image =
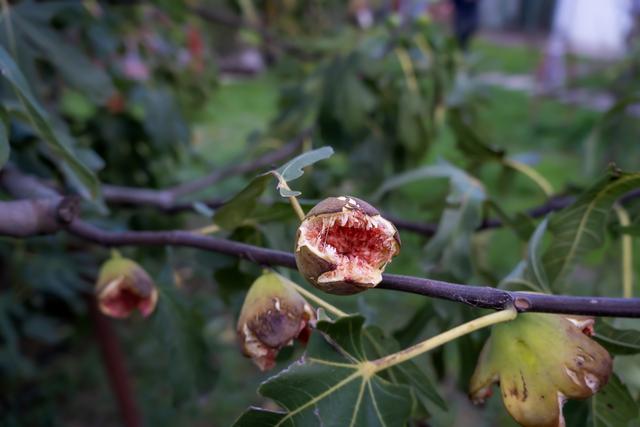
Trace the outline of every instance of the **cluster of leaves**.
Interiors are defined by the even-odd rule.
[[[194,21],[175,13],[169,14],[151,6],[112,7],[105,5],[64,2],[37,3],[28,0],[5,6],[0,23],[0,66],[2,70],[0,106],[0,170],[10,161],[13,166],[58,184],[61,188],[80,194],[88,201],[88,212],[105,211],[101,196],[102,183],[148,186],[163,186],[175,183],[176,178],[165,172],[188,160],[192,164],[199,161],[190,148],[190,125],[198,117],[211,90],[215,88],[216,75],[205,47],[205,36]],[[87,313],[86,299],[99,264],[105,256],[105,251],[75,245],[61,235],[24,242],[7,239],[0,242],[2,318],[0,360],[3,420],[32,425],[51,415],[47,407],[58,386],[71,386],[59,371],[53,375],[46,371],[75,339],[91,339],[85,324]],[[174,316],[158,328],[178,338],[170,343],[179,347],[176,351],[183,355],[191,344],[177,345],[192,340],[204,346],[196,313],[184,306],[166,304],[157,317]],[[110,225],[124,228],[136,224],[131,215],[110,215]],[[33,392],[33,384],[50,377],[52,386]],[[150,253],[142,257],[144,263],[154,262],[158,254]],[[182,357],[181,367],[200,366]],[[201,359],[208,353],[197,350],[190,353]],[[182,375],[181,382],[184,378],[203,379],[199,375]],[[164,219],[168,227],[178,222]],[[170,340],[169,334],[158,338]]]

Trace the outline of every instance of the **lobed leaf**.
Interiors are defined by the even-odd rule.
[[[368,356],[377,355],[376,344],[388,348],[379,342],[379,331],[363,329],[364,318],[358,315],[341,318],[334,322],[320,321],[310,341],[305,355],[285,370],[263,383],[259,390],[261,395],[275,400],[285,410],[275,411],[252,407],[236,421],[235,426],[397,426],[406,425],[416,403],[412,389],[401,382],[394,383],[389,372],[389,380],[368,370]],[[431,393],[424,388],[420,393]],[[401,371],[396,370],[393,374],[398,375]]]

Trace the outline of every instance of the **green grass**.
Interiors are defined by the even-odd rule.
[[[538,48],[534,46],[527,46],[523,45],[511,46],[499,45],[482,38],[478,38],[473,41],[471,49],[472,55],[478,62],[478,71],[486,72],[491,71],[497,71],[512,74],[523,74],[532,73],[541,62],[542,58],[542,54]]]
[[[195,148],[216,164],[222,164],[239,156],[242,152],[251,133],[266,129],[276,110],[279,84],[271,74],[265,74],[253,79],[237,80],[223,80],[220,87],[214,93],[206,109],[205,121],[196,129],[201,138]]]

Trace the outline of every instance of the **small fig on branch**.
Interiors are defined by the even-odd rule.
[[[144,317],[148,317],[155,309],[158,298],[158,291],[153,281],[144,269],[134,261],[117,255],[105,262],[101,268],[95,288],[95,293],[99,309],[105,315],[116,318],[128,318],[134,310],[138,309]]]
[[[273,368],[278,353],[284,346],[292,344],[295,338],[305,343],[308,339],[310,334],[310,324],[316,319],[313,309],[293,287],[287,279],[276,273],[265,273],[253,283],[246,296],[237,324],[237,335],[243,354],[248,357],[263,371]]]
[[[499,383],[503,402],[510,415],[521,425],[527,427],[561,427],[565,425],[562,408],[567,399],[585,399],[596,393],[607,383],[612,371],[612,360],[608,352],[588,335],[593,329],[593,319],[583,317],[569,318],[563,315],[527,313],[510,322],[494,326],[490,337],[482,351],[470,383],[470,396],[474,403],[481,403],[492,394],[492,383]]]
[[[397,230],[391,222],[382,217],[374,207],[359,199],[347,196],[327,198],[310,210],[297,230],[295,254],[298,271],[314,286],[329,293],[344,295],[354,294],[376,286],[382,279],[382,274],[386,266],[400,251],[400,238]]]

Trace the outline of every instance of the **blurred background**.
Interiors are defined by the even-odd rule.
[[[72,148],[82,168],[51,148],[29,121],[14,114],[8,124],[11,145],[10,164],[86,197],[84,216],[108,229],[193,229],[210,225],[214,206],[195,201],[228,199],[265,168],[234,175],[180,197],[192,211],[164,212],[156,206],[134,207],[109,197],[109,186],[163,189],[289,146],[297,152],[330,144],[336,152],[330,159],[316,164],[294,183],[306,208],[328,195],[351,194],[374,202],[392,218],[441,227],[437,233],[401,231],[404,249],[389,271],[515,289],[506,279],[522,258],[536,223],[521,214],[558,196],[571,196],[603,176],[610,163],[630,172],[640,169],[639,120],[640,2],[629,0],[335,0],[46,1],[1,1],[0,45],[11,54],[42,107],[49,113],[55,138]],[[226,256],[187,249],[125,248],[122,253],[142,263],[161,289],[159,308],[153,316],[106,323],[87,303],[100,264],[110,252],[61,234],[24,240],[0,238],[0,426],[116,426],[124,424],[105,361],[104,341],[115,342],[140,415],[148,426],[226,426],[252,404],[270,405],[256,394],[258,384],[267,377],[240,355],[235,342],[235,322],[246,290],[261,268]],[[420,359],[421,367],[440,384],[450,411],[430,407],[431,418],[420,426],[514,425],[496,397],[484,409],[471,406],[465,390],[486,335],[485,331],[461,339]],[[371,292],[364,295],[330,300],[345,310],[359,311],[405,346],[480,314],[479,310],[394,292]],[[262,208],[217,235],[290,252],[296,226],[295,216],[270,186],[259,199]],[[562,293],[620,296],[620,250],[616,215],[611,215],[608,241],[582,261]],[[637,401],[640,390],[640,359],[630,354],[616,358],[616,369]],[[442,165],[435,177],[376,192],[400,173],[433,164]],[[568,425],[585,425],[588,401],[567,406]],[[2,114],[19,110],[11,88],[2,83]],[[474,230],[487,218],[500,217],[508,226],[479,233]],[[84,167],[100,179],[103,196],[89,197],[97,186],[82,173]],[[627,205],[632,224],[638,224],[640,204]],[[281,356],[280,369],[302,350],[297,347]],[[640,329],[638,322],[620,321],[627,328]],[[282,271],[301,284],[298,274]],[[640,274],[637,255],[632,266]],[[636,279],[632,292],[640,295]]]

